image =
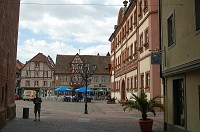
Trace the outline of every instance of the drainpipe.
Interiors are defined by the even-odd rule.
[[[158,17],[159,23],[159,49],[161,52],[162,55],[162,50],[163,52],[161,45],[162,47],[161,42],[161,0],[157,0],[159,1],[158,6],[159,10],[158,8],[158,12],[159,18]],[[160,78],[162,79],[163,83],[163,95],[164,99],[163,104],[164,102],[164,107],[166,107],[165,101],[166,97],[166,93],[165,89],[166,91],[165,79],[162,73],[162,62],[160,65]],[[164,125],[163,123],[164,127],[164,131],[167,131],[167,124],[165,115],[165,111],[164,114]]]

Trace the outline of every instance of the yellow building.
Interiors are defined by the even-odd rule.
[[[162,65],[162,73],[165,79],[165,103],[166,107],[165,116],[165,123],[166,121],[168,131],[183,131],[200,132],[200,0],[178,0],[174,1],[170,0],[160,0],[161,22],[161,32],[162,56],[163,60]]]
[[[109,39],[111,43],[111,61],[112,67],[111,74],[111,97],[116,98],[123,101],[126,96],[129,100],[133,93],[137,94],[140,90],[140,88],[144,88],[149,98],[156,96],[161,94],[161,80],[159,75],[160,71],[160,65],[151,65],[151,58],[152,50],[159,48],[158,15],[158,0],[132,0],[128,3],[126,0],[122,3],[124,3],[124,7],[120,8],[119,12],[118,17],[117,25],[115,25],[115,29]]]

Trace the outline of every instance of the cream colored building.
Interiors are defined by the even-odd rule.
[[[173,131],[177,132],[182,131],[200,132],[200,0],[178,0],[174,1],[164,0],[160,0],[161,16],[161,34],[162,54],[163,58],[162,67],[162,73],[165,79],[165,103],[166,107],[165,116],[165,121],[167,125],[168,131]]]
[[[127,97],[130,98],[134,92],[136,95],[140,90],[140,88],[144,88],[149,98],[156,96],[161,94],[161,81],[159,73],[160,73],[160,65],[151,65],[151,54],[153,49],[159,48],[159,43],[158,20],[158,0],[132,0],[128,3],[126,0],[122,3],[124,3],[124,7],[120,8],[119,12],[118,17],[117,25],[115,25],[115,29],[109,39],[111,43],[111,62],[112,66],[111,77],[111,95],[113,98],[117,98],[117,100],[123,100]]]
[[[25,64],[21,70],[21,82],[20,87],[21,93],[23,93],[22,91],[27,89],[30,90],[35,90],[39,92],[40,92],[40,96],[44,97],[53,95],[54,94],[53,89],[54,91],[54,76],[53,76],[55,68],[55,65],[53,61],[50,56],[47,57],[41,53],[39,53],[35,56]]]

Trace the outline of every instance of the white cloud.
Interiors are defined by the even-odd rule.
[[[109,51],[109,44],[108,40],[110,36],[114,30],[114,25],[116,25],[118,13],[120,6],[104,6],[82,5],[65,5],[68,4],[89,4],[112,5],[123,5],[121,0],[61,0],[57,1],[53,0],[34,0],[34,2],[31,0],[21,0],[19,28],[23,29],[27,29],[32,32],[36,34],[43,34],[51,38],[51,41],[35,37],[26,35],[26,38],[18,44],[18,59],[25,58],[29,60],[39,52],[43,52],[45,55],[49,55],[53,58],[58,54],[74,54],[78,52],[78,48],[73,44],[81,43],[85,46],[80,46],[79,48],[84,47],[87,45],[91,45],[91,43],[98,43],[101,45],[81,49],[81,53],[90,54],[96,54],[101,51],[102,55],[104,55]],[[20,32],[19,40],[23,38],[23,32]],[[42,5],[44,4],[64,4],[62,5]],[[39,4],[32,4],[37,3]]]
[[[62,42],[58,41],[50,43],[44,40],[37,40],[33,38],[29,40],[26,40],[23,45],[19,46],[18,47],[18,58],[20,58],[20,60],[24,60],[23,63],[25,63],[25,61],[28,61],[33,58],[36,54],[41,53],[42,53],[47,56],[50,55],[54,61],[55,62],[57,53],[58,54],[69,55],[74,55],[77,53],[79,53],[79,49],[80,49],[80,54],[83,55],[97,55],[95,54],[99,53],[104,56],[110,51],[110,46],[105,44],[100,44],[96,46],[93,46],[85,48],[86,49],[79,48],[75,48],[71,45],[65,44]]]

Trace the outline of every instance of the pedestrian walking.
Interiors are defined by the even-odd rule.
[[[38,121],[36,120],[40,121],[40,116],[41,106],[42,100],[38,95],[38,93],[37,93],[35,98],[33,100],[34,105],[35,104],[34,108],[35,120],[33,121]]]

